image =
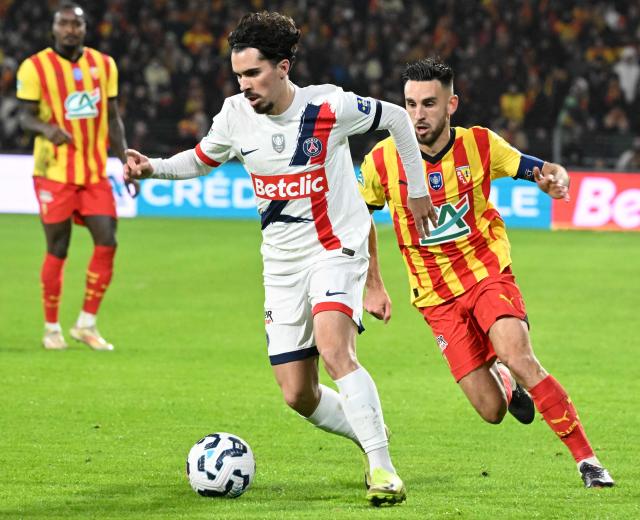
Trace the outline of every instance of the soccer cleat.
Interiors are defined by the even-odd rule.
[[[513,389],[511,401],[508,407],[508,412],[521,423],[526,424],[532,423],[535,417],[535,409],[533,401],[529,394],[521,385],[516,383],[515,389]]]
[[[397,475],[379,467],[374,469],[371,475],[369,488],[366,495],[366,499],[374,506],[379,507],[385,505],[391,505],[400,503],[406,500],[406,490],[403,482]]]
[[[65,350],[68,346],[63,336],[61,331],[56,330],[54,331],[46,331],[42,341],[43,347],[48,350]]]
[[[71,328],[70,333],[71,337],[77,341],[84,343],[94,350],[99,351],[110,351],[114,350],[114,346],[106,341],[100,334],[95,326],[91,327],[75,327]]]
[[[591,464],[587,462],[583,462],[580,466],[579,469],[582,479],[586,488],[595,488],[612,487],[615,483],[611,476],[605,468]]]
[[[369,489],[371,484],[370,481],[370,471],[369,460],[367,455],[363,449],[362,453],[364,462],[365,469],[364,474],[364,478],[365,486],[367,490]],[[391,433],[387,425],[384,425],[385,432],[388,442],[391,437]]]

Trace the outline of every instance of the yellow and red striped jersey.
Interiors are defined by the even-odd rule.
[[[29,57],[21,64],[17,74],[17,97],[22,100],[39,102],[39,116],[43,121],[59,126],[73,135],[73,143],[56,146],[42,135],[36,136],[34,146],[34,175],[65,183],[80,185],[96,183],[106,176],[107,149],[109,144],[108,125],[108,99],[117,96],[118,73],[114,60],[109,56],[85,46],[82,55],[76,62],[69,61],[49,48]]]
[[[378,143],[366,157],[362,165],[359,182],[362,195],[371,209],[380,209],[388,203],[399,246],[407,268],[412,292],[412,303],[418,307],[438,305],[465,292],[487,276],[499,273],[511,263],[510,248],[503,220],[489,198],[491,180],[500,177],[515,177],[521,167],[522,154],[493,132],[483,127],[451,128],[451,138],[446,147],[434,158],[423,153],[425,174],[431,198],[438,211],[438,226],[426,242],[421,243],[411,214],[407,207],[407,180],[392,137]]]

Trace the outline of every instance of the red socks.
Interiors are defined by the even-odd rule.
[[[113,264],[116,248],[109,246],[95,246],[93,255],[88,266],[85,296],[83,307],[83,311],[93,314],[97,314],[100,305],[105,292],[108,287],[112,277],[113,269]]]
[[[49,323],[54,323],[58,322],[58,316],[63,274],[63,269],[65,258],[59,258],[47,252],[41,270],[41,281],[44,307],[45,321]]]
[[[576,462],[595,456],[580,421],[576,410],[564,389],[556,379],[549,375],[529,390],[531,396],[537,408],[549,426],[558,436],[570,451]]]

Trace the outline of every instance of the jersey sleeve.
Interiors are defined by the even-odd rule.
[[[374,98],[358,96],[352,92],[344,92],[341,88],[338,91],[339,98],[337,119],[340,125],[344,130],[345,135],[361,134],[377,130],[380,121],[382,110],[382,103]]]
[[[20,66],[17,72],[17,91],[16,95],[18,99],[30,101],[39,101],[41,97],[41,87],[38,75],[34,65],[31,59],[26,59]]]
[[[109,63],[109,74],[107,80],[107,97],[112,98],[117,97],[118,93],[118,70],[114,59],[110,56],[108,57]]]
[[[519,167],[522,155],[518,150],[511,146],[508,142],[493,131],[489,130],[488,134],[490,146],[491,160],[491,179],[495,179],[505,177],[515,177],[519,171]]]
[[[198,158],[201,162],[210,166],[215,167],[231,159],[234,154],[231,145],[229,121],[230,110],[229,101],[226,100],[220,112],[214,117],[209,131],[195,147],[195,151]]]
[[[370,210],[377,210],[381,209],[385,206],[386,200],[384,189],[380,181],[380,177],[373,160],[370,152],[365,157],[357,176],[359,189],[362,196]]]

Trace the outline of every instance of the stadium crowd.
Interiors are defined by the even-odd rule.
[[[356,92],[402,104],[400,73],[406,62],[437,54],[457,70],[456,89],[463,101],[453,123],[465,126],[479,124],[496,129],[519,149],[543,157],[553,157],[553,141],[561,142],[562,159],[570,165],[613,167],[624,150],[631,148],[633,136],[640,134],[640,3],[619,1],[486,0],[479,2],[448,0],[415,1],[411,0],[243,0],[228,2],[221,0],[94,0],[80,3],[88,11],[88,44],[115,57],[120,73],[120,104],[130,147],[165,155],[194,145],[210,126],[210,117],[218,111],[224,98],[239,91],[229,65],[227,34],[245,12],[266,9],[288,13],[301,26],[304,37],[291,78],[299,84],[333,82]],[[58,2],[45,0],[0,0],[0,150],[30,151],[29,139],[18,129],[14,74],[20,61],[51,43],[51,10]],[[355,142],[354,156],[359,158],[379,136]],[[589,156],[597,149],[599,160]]]

